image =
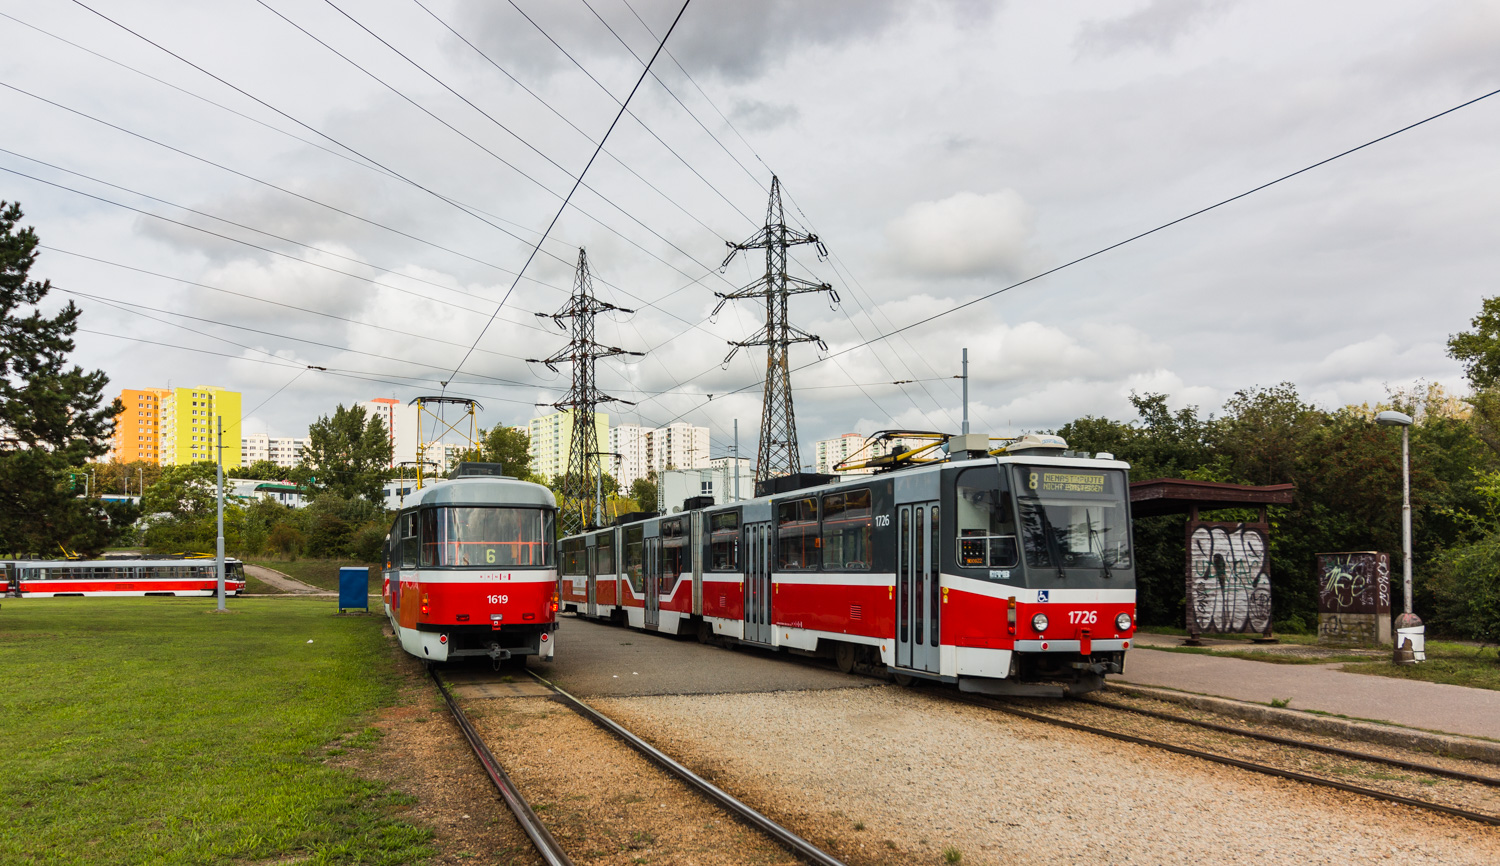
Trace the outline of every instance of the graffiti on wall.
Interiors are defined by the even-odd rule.
[[[1377,614],[1390,612],[1390,559],[1388,554],[1375,552],[1319,554],[1317,558],[1319,579],[1319,612],[1330,614]]]
[[[1260,524],[1202,522],[1190,524],[1188,544],[1187,609],[1189,633],[1271,633],[1272,600],[1268,560],[1267,527]]]

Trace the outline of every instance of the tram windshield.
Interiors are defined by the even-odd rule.
[[[1120,470],[1041,466],[1016,466],[1015,472],[1019,525],[1027,565],[1032,568],[1093,568],[1105,570],[1131,567],[1128,504],[1125,497],[1125,476]]]
[[[539,509],[491,507],[453,506],[421,511],[422,566],[521,567],[538,567],[552,564],[553,530],[553,513]]]

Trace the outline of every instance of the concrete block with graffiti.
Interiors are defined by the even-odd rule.
[[[1392,641],[1391,622],[1390,558],[1388,554],[1370,551],[1321,554],[1317,556],[1319,588],[1319,642],[1339,644],[1390,645]]]
[[[1191,635],[1206,633],[1259,633],[1269,636],[1271,632],[1272,600],[1268,558],[1267,525],[1256,523],[1194,522],[1188,524],[1187,627]]]

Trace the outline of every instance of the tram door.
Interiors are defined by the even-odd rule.
[[[587,579],[586,588],[586,610],[588,617],[597,617],[597,571],[598,547],[586,547],[584,553],[586,564]]]
[[[768,644],[772,643],[772,529],[770,521],[746,524],[746,552],[744,597],[745,607],[744,640]]]
[[[936,503],[915,503],[899,507],[896,604],[896,666],[908,669],[935,673],[939,672],[939,613],[941,606],[938,563],[939,509]]]
[[[644,540],[644,625],[648,628],[655,629],[659,626],[661,569],[661,537],[649,537]]]

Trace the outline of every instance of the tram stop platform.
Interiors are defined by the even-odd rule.
[[[1255,705],[1262,718],[1273,712],[1284,721],[1298,715],[1331,721],[1330,716],[1465,738],[1480,738],[1496,742],[1465,751],[1492,752],[1495,760],[1500,763],[1500,691],[1344,672],[1340,661],[1324,664],[1285,664],[1203,654],[1165,651],[1181,645],[1182,637],[1138,632],[1135,649],[1127,657],[1124,673],[1109,678],[1118,687],[1138,686]],[[1285,710],[1271,710],[1271,701],[1284,702]],[[1389,659],[1388,649],[1372,658]]]

